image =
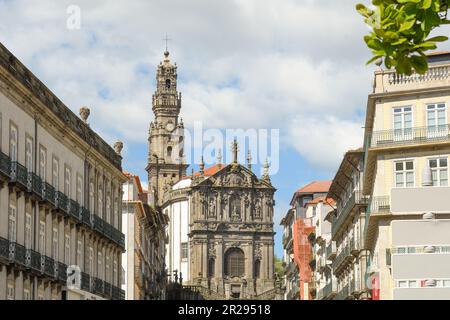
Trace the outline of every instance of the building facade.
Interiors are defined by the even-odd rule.
[[[297,267],[296,268],[291,264],[285,263],[285,274],[291,273],[291,277],[286,277],[285,282],[286,289],[291,288],[291,294],[285,298],[289,299],[310,300],[316,296],[316,283],[314,279],[315,258],[313,255],[313,246],[315,239],[315,228],[312,217],[312,207],[307,204],[313,205],[315,200],[319,198],[324,198],[327,194],[332,181],[314,181],[295,192],[290,203],[291,209],[288,213],[283,222],[286,227],[289,215],[293,215],[292,234],[292,238],[293,254],[290,254],[289,258],[285,257],[285,261],[292,258]],[[298,272],[298,289],[294,283],[296,279],[294,273],[297,268]],[[284,244],[285,250],[288,248],[289,240],[285,240],[286,244]],[[298,297],[295,297],[295,293],[298,293]],[[286,283],[291,282],[291,284]]]
[[[307,219],[310,219],[314,228],[314,234],[310,238],[312,245],[312,260],[310,264],[313,270],[312,297],[314,299],[322,300],[326,291],[326,286],[332,274],[331,266],[326,256],[326,249],[331,239],[331,223],[326,218],[329,213],[333,210],[334,201],[330,198],[324,197],[322,196],[308,202],[305,206]]]
[[[294,233],[295,213],[294,209],[290,208],[285,216],[281,221],[280,225],[284,226],[283,227],[283,264],[284,270],[283,283],[285,290],[284,296],[284,300],[298,300],[300,296],[299,295],[299,283],[300,283],[298,266],[294,258]]]
[[[139,177],[126,173],[128,180],[123,186],[122,223],[127,251],[122,256],[122,266],[126,275],[122,289],[126,291],[126,300],[157,300],[164,299],[165,295],[166,279],[165,261],[166,239],[166,228],[168,221],[168,217],[163,215],[160,210],[156,210],[155,207],[149,205],[148,193],[142,189]]]
[[[207,299],[275,299],[277,295],[275,284],[274,265],[273,198],[275,190],[270,181],[267,168],[262,178],[257,178],[250,168],[240,165],[237,161],[237,142],[233,143],[234,161],[228,165],[217,164],[207,169],[202,164],[198,173],[184,179],[173,186],[173,190],[166,194],[163,209],[169,217],[169,240],[167,260],[169,271],[181,270],[184,281],[202,291]]]
[[[86,122],[90,109],[82,108],[81,115],[84,120],[80,119],[67,107],[19,61],[0,43],[0,245],[0,299],[123,299],[123,292],[120,288],[121,280],[121,255],[124,250],[124,239],[121,230],[121,187],[124,180],[121,169],[121,143],[116,143],[114,150],[92,130]],[[70,278],[68,283],[68,268]]]
[[[332,223],[331,240],[327,248],[327,259],[332,260],[332,277],[327,279],[328,288],[323,296],[324,299],[367,299],[370,295],[370,288],[367,284],[369,280],[366,276],[366,269],[369,252],[365,249],[363,235],[365,227],[365,221],[368,197],[364,196],[362,191],[364,164],[364,153],[362,149],[349,151],[345,154],[331,186],[328,196],[336,200],[336,209],[326,218]]]
[[[450,299],[450,228],[450,206],[446,199],[450,199],[450,188],[448,184],[448,166],[450,150],[450,113],[448,109],[450,101],[450,53],[429,55],[430,67],[425,75],[398,76],[393,70],[380,70],[375,72],[374,91],[368,98],[365,132],[364,194],[370,197],[366,216],[364,247],[370,251],[367,272],[373,282],[372,291],[372,299]]]

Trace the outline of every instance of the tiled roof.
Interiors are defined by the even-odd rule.
[[[328,180],[324,181],[314,181],[299,189],[296,193],[319,193],[328,192],[332,182],[331,180]]]
[[[335,200],[331,198],[326,198],[325,196],[321,196],[316,198],[311,201],[310,201],[305,205],[309,205],[318,204],[320,202],[325,202],[329,205],[334,205],[336,204]]]
[[[204,170],[204,176],[207,177],[211,176],[218,172],[226,166],[222,164],[216,164],[212,166],[205,169]],[[194,176],[200,176],[200,172],[196,172],[195,171]],[[191,178],[191,175],[181,178],[183,179],[181,180]]]

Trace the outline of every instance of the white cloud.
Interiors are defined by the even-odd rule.
[[[368,30],[354,8],[354,1],[315,0],[236,0],[232,1],[180,0],[76,1],[81,9],[81,29],[71,31],[66,28],[67,8],[74,1],[66,0],[57,1],[44,0],[31,4],[26,0],[0,1],[0,40],[15,54],[65,102],[77,113],[81,104],[92,107],[91,125],[112,140],[118,138],[131,143],[146,143],[149,122],[152,118],[151,104],[156,66],[162,58],[163,40],[166,31],[173,40],[169,44],[172,58],[179,64],[179,89],[184,96],[182,114],[188,127],[195,120],[203,120],[210,127],[249,127],[280,128],[283,141],[294,148],[314,165],[329,169],[334,167],[347,147],[356,143],[362,132],[359,128],[367,94],[371,85],[371,68],[363,65],[370,55],[361,38]]]
[[[295,118],[290,129],[290,134],[293,138],[290,142],[293,147],[306,159],[316,167],[327,169],[336,167],[338,161],[342,159],[343,154],[350,149],[355,149],[362,146],[363,142],[363,134],[362,123],[339,119],[332,116],[324,116],[320,118],[309,118],[307,119]]]

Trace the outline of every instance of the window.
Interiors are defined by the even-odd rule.
[[[28,172],[32,172],[33,170],[33,142],[32,138],[28,137],[26,138],[25,147],[25,158],[26,156],[25,164],[28,171]]]
[[[410,187],[414,187],[415,183],[414,172],[414,161],[402,161],[398,162],[395,162],[395,177],[396,187],[399,188]]]
[[[112,280],[113,285],[116,285],[117,283],[117,277],[118,267],[118,263],[116,257],[114,257],[113,268],[113,282]]]
[[[10,147],[9,151],[11,162],[16,162],[18,158],[18,145],[17,147],[18,139],[18,132],[17,128],[13,125],[11,125],[10,130]]]
[[[183,260],[187,260],[188,258],[188,244],[187,242],[183,242],[182,244],[181,242],[181,259]]]
[[[172,147],[170,146],[168,147],[167,148],[167,155],[169,158],[172,157]]]
[[[107,254],[106,256],[106,261],[105,266],[106,270],[105,281],[110,282],[110,258]]]
[[[103,195],[102,190],[103,189],[99,188],[98,193],[98,205],[97,212],[100,217],[103,217]]]
[[[242,277],[245,273],[245,258],[244,254],[242,250],[238,248],[231,248],[226,252],[225,261],[225,275],[231,277]]]
[[[39,251],[43,254],[45,254],[45,230],[46,224],[44,221],[40,221],[39,226]]]
[[[97,277],[101,279],[103,279],[103,259],[102,252],[100,251],[98,252],[97,261]]]
[[[65,235],[65,247],[64,256],[65,264],[68,265],[70,264],[70,235]]]
[[[410,106],[404,107],[394,108],[393,112],[394,112],[393,118],[394,120],[394,138],[397,140],[412,139],[412,125],[413,121],[412,116],[412,107]]]
[[[14,300],[14,285],[12,283],[8,283],[7,290],[7,300]]]
[[[56,191],[60,190],[59,189],[59,163],[58,159],[54,157],[52,163],[52,184]]]
[[[31,214],[27,213],[26,212],[25,221],[25,246],[27,249],[31,249],[32,231],[32,218]]]
[[[417,288],[418,286],[418,282],[415,280],[410,280],[409,283],[409,287],[412,288]]]
[[[77,249],[76,264],[79,266],[83,265],[82,264],[82,242],[83,241],[79,240],[77,242],[77,247],[76,251]]]
[[[89,247],[88,262],[88,272],[92,275],[93,275],[94,269],[93,252],[93,248],[91,247]]]
[[[106,219],[107,223],[111,223],[111,202],[109,194],[108,194],[106,198]]]
[[[11,243],[16,241],[17,231],[16,218],[17,220],[17,209],[15,205],[15,203],[10,203],[9,209],[8,226],[8,237]]]
[[[89,204],[90,212],[93,213],[94,213],[95,200],[94,191],[94,184],[91,182],[89,185]]]
[[[81,205],[83,205],[83,182],[82,177],[78,175],[77,178],[77,184],[76,189],[77,187],[76,194],[76,201]]]
[[[427,106],[427,117],[428,135],[437,136],[448,135],[448,128],[446,124],[446,104],[431,104]]]
[[[65,167],[64,187],[64,191],[65,195],[67,195],[70,199],[71,195],[71,171],[69,167]]]
[[[429,162],[429,166],[431,170],[432,174],[433,186],[448,186],[448,159],[446,158],[441,158],[437,159],[430,159]]]
[[[405,279],[404,281],[398,281],[398,287],[401,288],[406,288],[408,287],[408,283]]]
[[[42,146],[40,146],[39,157],[39,175],[44,182],[46,179],[46,172],[47,154],[46,149]]]
[[[170,79],[166,79],[165,83],[166,87],[166,89],[170,89],[171,85],[171,80]]]
[[[58,232],[57,228],[53,228],[53,236],[52,241],[53,239],[52,250],[52,256],[55,261],[58,261],[58,245],[59,247],[58,238]]]
[[[24,300],[31,300],[30,290],[28,289],[24,289]]]

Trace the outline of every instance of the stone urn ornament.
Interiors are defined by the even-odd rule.
[[[118,155],[121,155],[121,153],[123,149],[123,142],[119,141],[115,142],[113,147],[115,151]]]

